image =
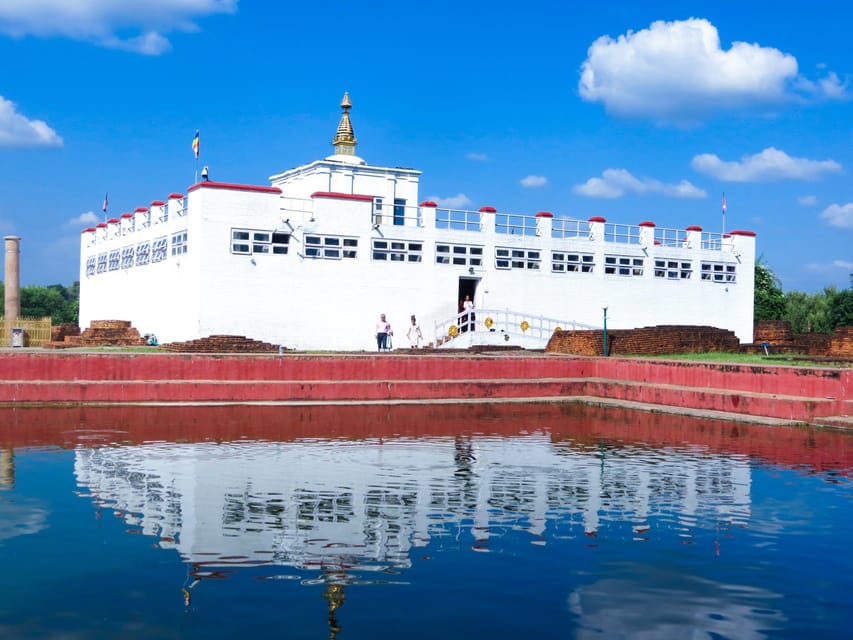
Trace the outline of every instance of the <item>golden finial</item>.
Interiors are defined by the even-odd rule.
[[[355,155],[355,149],[357,142],[352,126],[349,115],[349,110],[352,106],[348,93],[346,91],[340,105],[343,111],[335,137],[332,143],[335,148],[336,155]]]

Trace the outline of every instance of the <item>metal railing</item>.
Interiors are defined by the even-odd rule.
[[[520,340],[544,346],[556,330],[577,330],[602,329],[600,327],[569,320],[563,320],[506,309],[475,309],[469,312],[462,312],[446,320],[435,323],[436,346],[452,346],[454,341],[467,334],[473,333],[471,342],[493,343],[495,334],[504,336],[506,342],[516,343]],[[484,336],[481,341],[475,337],[478,333]]]

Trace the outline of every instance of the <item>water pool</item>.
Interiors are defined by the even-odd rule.
[[[847,638],[853,621],[853,556],[848,549],[853,522],[853,436],[835,431],[758,426],[587,406],[518,404],[377,407],[158,407],[9,409],[0,413],[0,587],[1,638],[401,638]]]

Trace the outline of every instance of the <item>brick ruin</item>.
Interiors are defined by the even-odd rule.
[[[787,321],[756,322],[753,344],[741,344],[733,332],[706,326],[687,326],[665,325],[628,330],[607,330],[607,350],[609,355],[654,355],[715,352],[748,353],[764,354],[766,342],[769,355],[784,355],[793,354],[821,358],[853,358],[853,327],[840,327],[832,334],[811,333],[805,334],[793,334]],[[562,331],[554,333],[546,347],[545,352],[595,356],[602,356],[604,345],[604,330],[587,330],[583,331]]]

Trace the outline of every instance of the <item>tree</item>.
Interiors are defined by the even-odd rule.
[[[811,294],[794,291],[785,294],[785,308],[784,319],[788,321],[794,334],[813,332],[820,333],[827,333],[831,332],[828,315],[829,307],[829,301],[834,292],[832,288],[828,288],[823,293]]]
[[[853,289],[848,289],[834,294],[829,301],[828,319],[831,330],[845,326],[853,326]]]
[[[79,296],[79,283],[75,282],[70,288],[58,284],[46,286],[31,286],[21,288],[21,317],[51,317],[54,323],[76,323],[78,318]]]
[[[785,319],[785,296],[781,288],[781,283],[773,271],[760,258],[756,261],[755,269],[754,322]]]

